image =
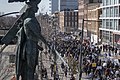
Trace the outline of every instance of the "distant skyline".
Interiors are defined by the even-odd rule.
[[[6,13],[16,11],[20,11],[25,4],[26,3],[20,2],[8,3],[8,0],[0,0],[0,12],[2,12]],[[49,3],[49,0],[42,0],[40,4],[39,5],[39,10],[41,13],[45,13],[49,11],[49,5],[48,7]]]

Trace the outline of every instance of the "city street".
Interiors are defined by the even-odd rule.
[[[0,0],[0,80],[19,80],[19,78],[23,80],[120,80],[120,0]]]

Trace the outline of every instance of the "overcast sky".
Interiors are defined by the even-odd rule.
[[[25,4],[24,3],[16,2],[12,3],[8,3],[8,0],[0,0],[0,12],[8,13],[9,12],[16,11],[20,11],[21,9]],[[48,4],[49,6],[49,0],[42,0],[40,4],[39,5],[39,11],[42,11],[40,12],[45,13],[49,11],[48,6],[49,8]]]

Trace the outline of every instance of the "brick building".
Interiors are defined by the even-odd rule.
[[[73,10],[75,11],[61,11],[59,14],[59,25],[62,32],[67,32],[68,33],[76,31],[78,28],[78,10]]]

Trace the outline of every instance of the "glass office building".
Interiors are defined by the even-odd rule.
[[[49,0],[49,14],[51,14],[55,12],[56,11],[58,11],[58,5],[59,1],[57,0]]]
[[[49,13],[51,14],[55,12],[56,11],[62,11],[70,9],[68,10],[74,10],[78,9],[78,0],[49,0]]]
[[[59,4],[58,2],[59,8],[58,7],[59,11],[63,11],[68,9],[71,10],[77,10],[78,8],[78,0],[59,0]]]
[[[107,43],[112,44],[117,41],[114,39],[114,35],[118,34],[116,35],[120,34],[120,0],[102,0],[102,3],[100,8],[102,8],[102,16],[101,14],[100,18],[102,21],[102,25],[100,29],[101,34],[102,32],[102,38],[101,36],[102,41]]]

